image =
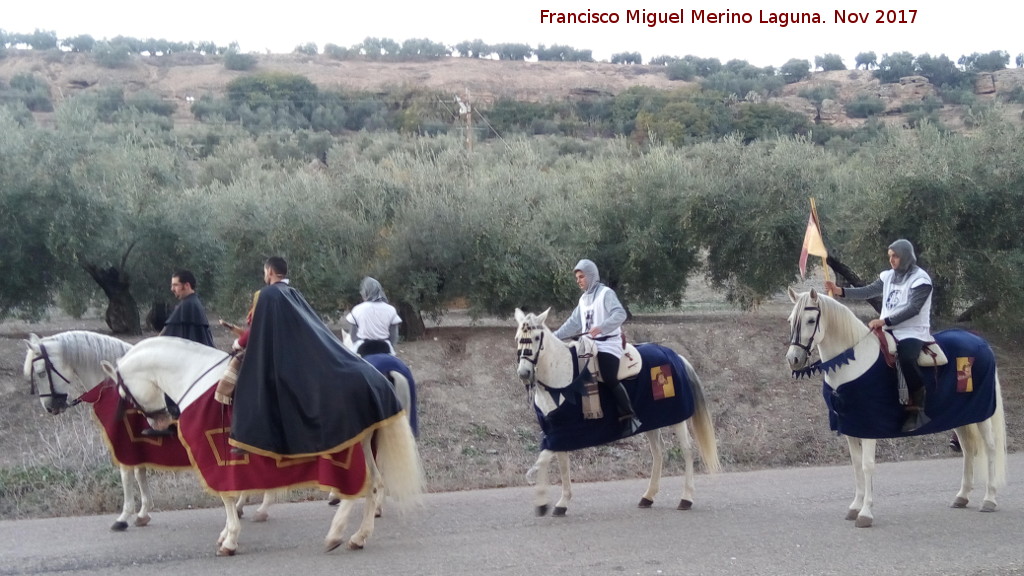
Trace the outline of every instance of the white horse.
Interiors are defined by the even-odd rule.
[[[164,393],[175,400],[181,409],[183,424],[189,406],[216,384],[227,356],[224,352],[179,338],[159,337],[142,340],[114,366],[104,362],[104,370],[108,376],[120,383],[143,412],[160,420],[165,409]],[[368,474],[362,523],[348,541],[349,549],[362,549],[373,530],[377,501],[385,493],[400,505],[416,503],[424,490],[424,476],[413,436],[407,418],[396,418],[362,438],[362,449]],[[233,497],[226,493],[221,495],[226,515],[226,523],[218,539],[218,556],[235,554],[241,527]],[[341,543],[348,515],[354,505],[354,499],[345,499],[336,512],[325,540],[326,552],[337,548]]]
[[[842,303],[815,290],[798,294],[790,288],[789,295],[794,304],[790,317],[791,339],[786,358],[795,375],[821,372],[824,377],[824,392],[836,430],[853,429],[878,430],[880,434],[869,437],[857,437],[846,434],[855,475],[856,491],[846,517],[858,527],[870,527],[873,522],[873,485],[877,439],[939,432],[954,427],[962,446],[963,468],[961,487],[952,504],[953,508],[966,508],[974,482],[975,465],[986,473],[985,496],[979,511],[995,511],[997,489],[1006,483],[1006,435],[1003,405],[994,356],[985,341],[964,331],[953,330],[934,335],[950,364],[935,369],[922,367],[927,387],[934,382],[936,388],[928,390],[925,403],[932,421],[914,432],[904,433],[900,430],[904,409],[899,403],[895,371],[887,366],[880,340]],[[965,402],[978,402],[984,409],[984,416],[968,423],[969,415],[961,416],[956,413]],[[952,339],[967,339],[973,348],[961,357]],[[818,349],[821,364],[807,365],[813,347]],[[944,426],[943,422],[951,422],[950,411],[959,418],[953,426]],[[874,400],[874,387],[882,389],[881,400]],[[995,382],[987,381],[981,372],[988,369]],[[959,370],[960,381],[949,383],[947,376],[956,380],[955,370]],[[976,369],[972,379],[971,365]]]
[[[661,427],[673,429],[681,447],[684,460],[684,482],[678,510],[692,509],[694,493],[694,457],[688,425],[690,421],[705,469],[711,473],[721,469],[712,417],[705,401],[699,377],[686,359],[667,349],[662,349],[680,361],[686,373],[669,376],[670,385],[675,387],[665,403],[657,400],[641,403],[634,400],[637,415],[643,424],[637,433],[643,432],[649,443],[653,461],[649,484],[638,505],[642,508],[650,508],[659,490],[663,467],[664,447],[660,428],[648,428],[647,422],[661,422]],[[576,409],[572,404],[581,400],[572,390],[574,380],[586,364],[585,353],[576,354],[585,343],[566,343],[559,340],[545,324],[548,311],[538,315],[524,313],[517,308],[514,316],[518,325],[516,334],[518,365],[518,375],[529,388],[534,388],[534,403],[542,418],[549,418],[557,408]],[[546,515],[548,508],[547,491],[549,463],[557,454],[561,481],[561,496],[555,505],[553,516],[564,516],[572,495],[568,451],[544,448],[535,464],[527,474],[527,480],[536,483],[535,508],[538,515]],[[592,426],[608,428],[609,434],[587,446],[599,445],[618,438],[618,424],[614,416]],[[679,409],[672,396],[693,407],[690,415]],[[645,365],[641,368],[648,371],[653,367]],[[653,392],[640,391],[649,397]],[[553,430],[558,424],[551,424]]]
[[[73,330],[42,338],[32,333],[25,342],[27,349],[23,373],[26,380],[30,382],[32,393],[38,395],[45,411],[57,416],[80,402],[76,399],[69,402],[71,394],[82,394],[108,377],[101,366],[102,361],[114,362],[130,350],[132,345],[117,338],[89,331]],[[121,513],[110,528],[114,531],[125,531],[129,525],[129,519],[134,516],[133,524],[138,527],[146,526],[151,522],[152,497],[148,479],[148,466],[119,465],[123,497]],[[267,521],[269,508],[273,502],[273,495],[267,492],[253,517],[254,522]],[[238,499],[236,504],[240,517],[245,502],[245,497]],[[136,498],[140,507],[135,511]]]

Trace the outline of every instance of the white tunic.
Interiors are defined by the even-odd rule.
[[[393,306],[385,302],[362,302],[354,307],[345,319],[350,323],[357,325],[356,341],[354,343],[356,350],[365,340],[373,340],[388,341],[390,346],[390,329],[392,325],[396,325],[402,322]]]
[[[590,304],[585,304],[586,295],[582,296],[579,303],[580,320],[583,326],[583,331],[588,333],[591,328],[602,325],[606,318],[606,313],[604,302],[607,291],[611,289],[603,285],[595,294]],[[618,327],[610,333],[601,334],[596,342],[598,351],[613,354],[616,358],[621,358],[623,351],[621,339],[621,328]]]
[[[932,284],[930,277],[922,268],[918,267],[910,273],[899,283],[895,283],[895,270],[886,270],[879,275],[883,283],[882,308],[880,317],[884,320],[908,305],[912,289],[918,286]],[[932,297],[930,293],[928,299],[916,315],[890,328],[891,332],[897,340],[912,338],[924,341],[931,341],[932,337],[930,333],[930,313]]]

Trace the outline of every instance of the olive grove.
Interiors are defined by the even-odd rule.
[[[686,299],[687,278],[703,273],[739,306],[751,307],[794,282],[810,197],[816,197],[827,244],[834,258],[869,281],[886,266],[885,247],[898,236],[913,240],[937,285],[936,314],[954,320],[961,315],[1018,326],[1024,308],[1019,271],[1024,267],[1024,130],[994,117],[970,136],[941,131],[926,123],[915,129],[886,128],[875,141],[839,152],[798,136],[750,139],[739,136],[679,147],[651,140],[581,140],[559,137],[529,137],[481,142],[470,153],[460,137],[361,132],[322,137],[313,153],[302,134],[284,131],[257,134],[227,126],[170,129],[143,116],[104,124],[88,106],[68,102],[57,109],[55,126],[43,126],[0,108],[0,266],[0,315],[39,316],[52,304],[79,315],[92,306],[104,311],[113,332],[137,332],[147,305],[169,297],[168,282],[175,267],[194,270],[202,297],[217,314],[239,317],[261,282],[262,260],[277,253],[289,259],[293,281],[322,315],[335,317],[357,302],[361,276],[375,275],[408,319],[411,337],[422,329],[421,318],[440,314],[455,302],[467,304],[475,315],[507,315],[516,307],[569,309],[578,292],[570,280],[570,268],[581,257],[592,258],[629,308],[657,309],[677,306]]]

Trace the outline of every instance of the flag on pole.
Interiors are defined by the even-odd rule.
[[[820,256],[824,263],[827,258],[828,254],[822,238],[813,199],[811,199],[811,213],[810,213],[803,243],[799,263],[799,267],[802,279],[806,274],[806,266],[808,255],[813,255]]]

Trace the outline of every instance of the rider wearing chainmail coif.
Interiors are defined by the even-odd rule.
[[[627,318],[626,312],[612,289],[600,282],[599,272],[595,263],[587,259],[581,259],[574,269],[575,280],[583,293],[576,308],[554,335],[561,340],[583,332],[597,342],[597,361],[605,389],[612,393],[618,405],[619,418],[624,424],[621,436],[626,437],[636,432],[642,423],[636,418],[628,393],[618,378],[619,365],[623,352],[621,325]]]
[[[882,310],[879,318],[871,320],[868,325],[871,329],[883,328],[890,331],[896,339],[900,368],[906,381],[912,404],[908,408],[912,413],[903,426],[903,432],[911,432],[927,423],[930,419],[925,413],[925,393],[924,380],[918,366],[918,358],[925,343],[933,340],[930,331],[930,314],[933,287],[930,275],[918,266],[913,246],[907,239],[898,239],[889,246],[888,253],[891,270],[883,271],[872,284],[858,288],[854,287],[840,288],[831,281],[825,281],[825,288],[840,297],[861,300],[882,296]]]

